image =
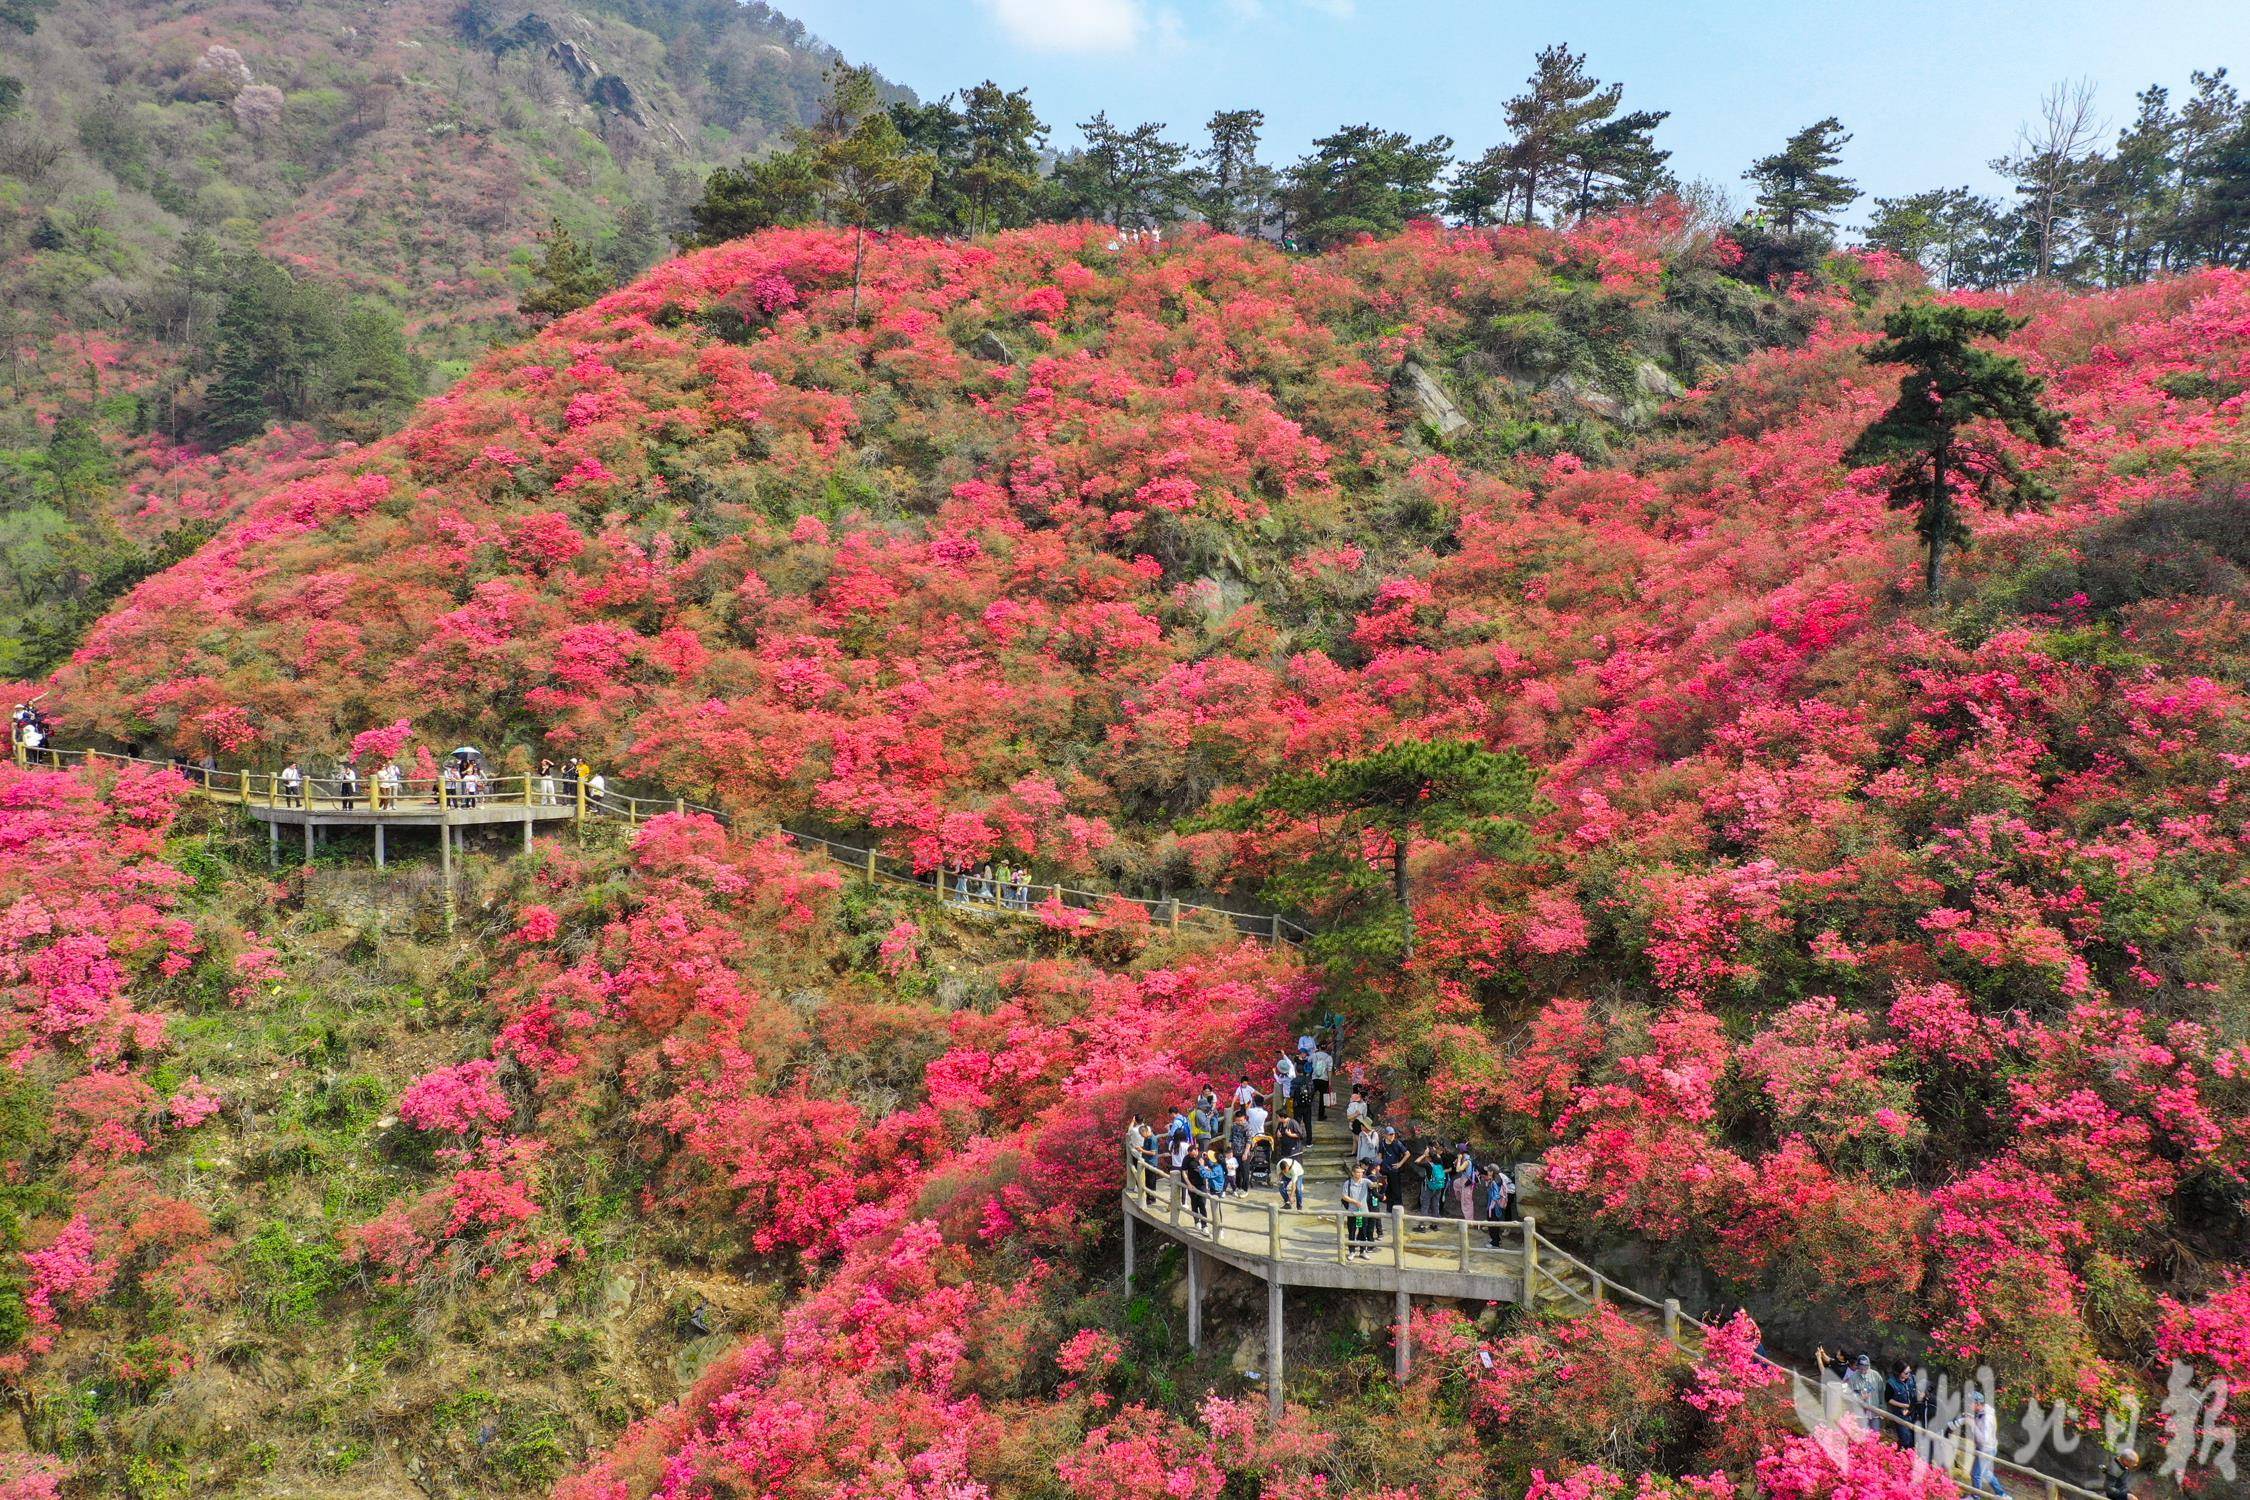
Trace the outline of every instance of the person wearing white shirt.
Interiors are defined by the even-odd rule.
[[[1265,1134],[1269,1118],[1269,1112],[1263,1104],[1253,1102],[1244,1110],[1244,1119],[1252,1139]]]
[[[1296,1074],[1295,1061],[1285,1052],[1278,1058],[1274,1067],[1274,1095],[1278,1098],[1287,1098],[1291,1092]]]

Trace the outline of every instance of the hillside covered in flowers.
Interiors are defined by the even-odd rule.
[[[528,1442],[497,1376],[440,1440],[458,1482],[616,1496],[1461,1494],[1940,1497],[1950,1488],[1879,1445],[1824,1446],[1785,1427],[1749,1348],[1876,1347],[2099,1418],[2161,1400],[2167,1367],[2250,1380],[2250,974],[2244,973],[2249,559],[2250,277],[2220,270],[2101,295],[2022,294],[2012,340],[2064,420],[2060,447],[2020,453],[2056,498],[2016,517],[1977,512],[1945,598],[1923,601],[1916,537],[1844,451],[1897,394],[1898,373],[1866,359],[1880,312],[1927,293],[1909,266],[1861,256],[1770,294],[1729,277],[1733,246],[1653,215],[1556,231],[1413,232],[1307,259],[1217,235],[1149,245],[1069,226],[949,243],[818,231],[777,231],[676,261],[485,363],[393,437],[258,487],[201,550],[133,591],[54,680],[65,737],[258,766],[473,739],[505,764],[581,753],[617,782],[725,807],[734,833],[694,816],[490,871],[430,1046],[382,1052],[382,990],[281,1068],[370,1081],[334,1106],[342,1184],[289,1221],[331,1256],[308,1304],[341,1327],[458,1297],[491,1325],[599,1303],[605,1263],[690,1268],[763,1288],[691,1378],[554,1416],[554,1452],[514,1474],[477,1455]],[[238,1145],[192,1214],[169,1206],[204,1130],[257,1140],[288,1093],[217,1050],[234,1014],[276,1029],[309,995],[310,887],[271,889],[224,847],[192,879],[164,840],[179,786],[21,776],[0,783],[0,833],[111,849],[70,901],[17,891],[2,953],[28,1163],[13,1381],[47,1391],[108,1329],[156,1340],[122,1387],[214,1390],[249,1377],[195,1340],[288,1248],[224,1220]],[[1416,1379],[1394,1391],[1347,1321],[1293,1368],[1290,1416],[1269,1428],[1212,1356],[1187,1360],[1163,1296],[1124,1297],[1114,1275],[1114,1148],[1124,1121],[1254,1065],[1309,1014],[1338,1008],[1385,1112],[1541,1161],[1542,1226],[1746,1316],[1697,1353],[1617,1318],[1429,1315]],[[1312,960],[1155,931],[1121,911],[1008,939],[812,869],[766,828],[820,822],[933,869],[998,859],[1120,889],[1255,891],[1313,847],[1312,827],[1192,832],[1194,816],[1279,774],[1406,739],[1468,739],[1529,758],[1543,798],[1523,857],[1424,846],[1413,958],[1327,946]],[[378,1416],[360,1463],[399,1466]]]

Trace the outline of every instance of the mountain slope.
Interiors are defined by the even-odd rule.
[[[1846,261],[1835,283],[1770,300],[1722,284],[1729,246],[1642,218],[1553,232],[1415,233],[1306,260],[1224,237],[1130,246],[1083,227],[856,249],[847,234],[779,231],[672,262],[481,366],[396,435],[261,487],[207,545],[134,591],[55,681],[63,736],[318,770],[369,745],[481,743],[502,764],[577,750],[621,783],[727,804],[741,833],[664,818],[633,846],[518,865],[475,919],[485,960],[448,999],[449,1052],[383,1068],[410,1134],[316,1221],[361,1276],[441,1301],[466,1280],[590,1293],[577,1257],[588,1224],[655,1258],[770,1277],[771,1313],[565,1485],[571,1495],[844,1494],[866,1477],[959,1493],[1259,1492],[1634,1494],[1832,1494],[1837,1450],[1790,1438],[1755,1372],[1747,1320],[1699,1359],[1616,1319],[1431,1318],[1419,1379],[1394,1395],[1346,1308],[1309,1307],[1288,1423],[1258,1429],[1220,1355],[1184,1360],[1157,1299],[1117,1296],[1105,1248],[1121,1123],[1253,1066],[1304,1016],[1339,1008],[1383,1117],[1543,1166],[1542,1224],[1702,1307],[1748,1305],[1783,1349],[1863,1340],[1961,1377],[1989,1364],[2005,1400],[2156,1410],[2169,1365],[2240,1382],[2250,1286],[2249,838],[2246,834],[2250,277],[2220,271],[2100,296],[2027,295],[2010,348],[2045,378],[2064,442],[2017,455],[2057,492],[2045,513],[1972,515],[1950,595],[1921,600],[1915,537],[1844,451],[1898,388],[1867,356],[1871,314],[1923,290],[1891,261]],[[1123,911],[980,939],[945,909],[837,886],[757,830],[783,816],[847,824],[926,866],[1001,859],[1171,891],[1290,872],[1323,830],[1287,820],[1238,836],[1176,832],[1212,799],[1402,737],[1469,738],[1528,757],[1546,796],[1525,859],[1437,842],[1414,850],[1417,948],[1331,947],[1318,964],[1185,942]],[[157,1064],[159,1045],[107,1058],[99,1015],[24,983],[13,1024],[59,1103],[25,1235],[68,1333],[142,1315],[91,1271],[132,1244],[75,1154],[121,1086],[72,1081]],[[114,924],[150,995],[187,1010],[220,989],[86,897],[69,923],[17,922],[23,954]],[[1874,1494],[1940,1497],[1885,1448],[1851,1458]],[[128,784],[89,792],[126,814],[170,793]],[[277,1101],[256,1092],[226,1127],[262,1135]],[[1450,435],[1427,381],[1483,420]],[[1309,915],[1366,915],[1368,897],[1343,889]],[[342,1283],[316,1300],[340,1320],[368,1308]],[[1695,387],[1650,413],[1666,367]]]

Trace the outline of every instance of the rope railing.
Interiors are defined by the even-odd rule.
[[[506,774],[483,777],[475,793],[459,790],[443,778],[405,778],[390,787],[369,776],[348,792],[335,776],[302,776],[293,788],[277,772],[206,768],[107,751],[18,746],[15,753],[21,766],[58,770],[85,764],[138,765],[173,770],[188,779],[193,790],[216,801],[283,810],[413,815],[492,807],[571,808],[581,817],[623,823],[632,828],[663,814],[703,814],[730,828],[735,820],[724,810],[681,798],[644,797],[605,787],[595,791],[571,775]],[[1115,901],[1141,908],[1151,924],[1172,930],[1217,927],[1278,946],[1300,947],[1314,936],[1311,929],[1284,916],[1044,882],[1019,885],[972,876],[969,894],[954,888],[961,871],[921,871],[909,860],[784,826],[778,830],[795,844],[871,881],[914,887],[956,904],[1033,920],[1045,909],[1098,910]]]

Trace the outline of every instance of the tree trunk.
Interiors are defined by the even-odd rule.
[[[864,261],[864,224],[855,224],[855,254],[851,306],[851,319],[855,328],[858,323],[862,272]]]
[[[1404,921],[1404,957],[1409,960],[1413,958],[1415,932],[1413,915],[1409,897],[1409,874],[1408,869],[1409,837],[1403,830],[1394,838],[1394,894]]]
[[[1927,600],[1933,606],[1938,603],[1941,591],[1943,551],[1950,526],[1951,498],[1948,485],[1947,447],[1941,444],[1934,455],[1926,571]]]

